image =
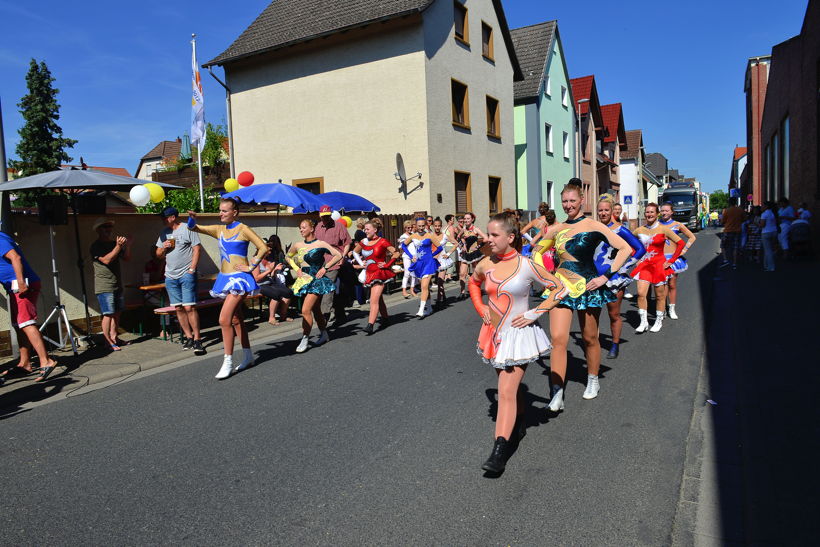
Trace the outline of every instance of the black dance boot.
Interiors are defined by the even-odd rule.
[[[489,472],[499,474],[504,471],[506,462],[508,441],[502,437],[500,435],[496,440],[490,456],[482,465],[482,469]]]
[[[365,331],[366,335],[372,335],[374,332],[374,324],[372,323],[368,323],[366,327],[364,329],[364,333]]]

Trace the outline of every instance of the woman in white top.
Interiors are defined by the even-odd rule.
[[[415,288],[416,278],[414,274],[409,269],[412,262],[412,257],[406,254],[402,254],[404,272],[402,279],[402,294],[405,299],[416,296]],[[404,231],[398,239],[398,248],[401,248],[402,244],[410,244],[412,236],[414,232],[413,228],[413,224],[409,219],[403,222]],[[410,293],[408,293],[408,284]]]
[[[775,210],[775,203],[768,201],[763,204],[764,211],[761,216],[759,223],[761,227],[761,241],[764,253],[764,258],[763,263],[764,267],[764,271],[775,271],[775,251],[778,239],[777,225],[778,221]]]

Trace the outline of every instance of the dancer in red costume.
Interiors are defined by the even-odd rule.
[[[639,227],[634,233],[646,247],[647,251],[642,260],[633,268],[632,277],[637,280],[638,290],[638,303],[640,318],[640,324],[635,332],[642,333],[649,329],[652,333],[661,331],[665,310],[668,279],[673,275],[672,264],[677,260],[684,248],[684,242],[672,229],[658,222],[659,206],[654,203],[648,203],[645,208],[645,215],[646,225]],[[647,297],[650,285],[654,285],[656,293],[656,318],[654,324],[650,330],[648,320],[648,306]],[[672,241],[676,245],[674,253],[668,260],[664,254],[664,247],[667,239]]]
[[[490,458],[481,466],[484,470],[494,473],[503,472],[508,454],[508,443],[515,427],[518,440],[525,434],[524,409],[522,402],[517,400],[520,395],[519,387],[528,364],[549,353],[551,347],[548,337],[536,321],[559,303],[565,291],[561,281],[528,258],[520,255],[521,238],[516,222],[508,214],[494,215],[488,226],[488,239],[492,255],[480,261],[469,281],[469,291],[472,302],[483,323],[479,335],[477,350],[485,362],[493,366],[498,376],[498,408],[495,430],[495,443]],[[533,285],[550,289],[550,296],[533,309],[529,309],[529,295]],[[488,305],[483,303],[481,290],[482,283],[488,295]]]
[[[368,321],[365,331],[367,335],[373,334],[376,317],[381,313],[382,319],[381,325],[384,329],[388,324],[388,313],[383,297],[384,284],[396,275],[391,269],[393,264],[399,255],[396,249],[384,237],[379,237],[377,224],[371,221],[364,225],[365,238],[357,243],[354,249],[354,255],[365,267],[366,276],[363,286],[370,289],[370,309]],[[386,261],[389,253],[390,260]]]

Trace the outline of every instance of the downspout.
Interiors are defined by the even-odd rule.
[[[229,146],[229,161],[231,178],[236,178],[234,155],[234,142],[232,128],[231,89],[213,73],[211,65],[207,67],[210,74],[226,91],[226,105]]]

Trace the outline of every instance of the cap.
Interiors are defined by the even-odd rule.
[[[93,223],[92,228],[93,231],[96,231],[101,227],[107,224],[114,225],[115,222],[111,219],[100,217]]]
[[[332,207],[328,205],[322,205],[319,210],[319,214],[320,216],[324,216],[331,215],[332,213]]]
[[[169,206],[162,210],[159,214],[163,219],[168,217],[171,216],[179,216],[179,212],[176,208],[172,207]]]

